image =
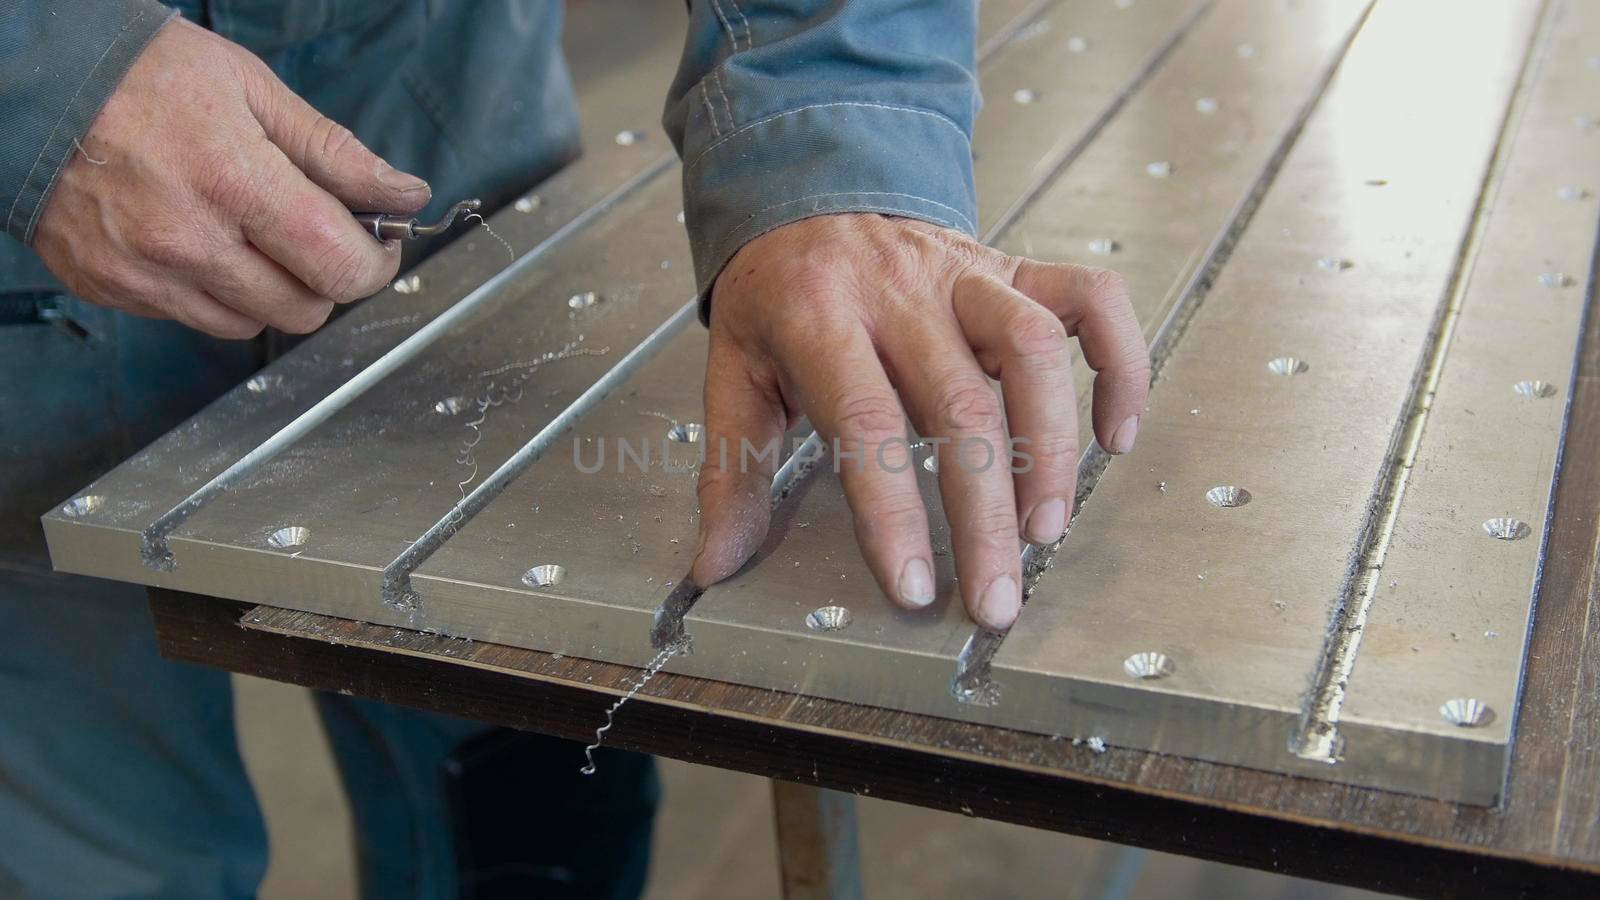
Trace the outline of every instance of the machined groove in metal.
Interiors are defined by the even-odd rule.
[[[1194,27],[1214,6],[1213,0],[1208,0],[1197,6],[1171,30],[1152,52],[1135,70],[1134,74],[1101,110],[1092,122],[1076,136],[1071,136],[1047,155],[1037,168],[1041,173],[998,218],[982,237],[982,243],[992,244],[1001,238],[1009,227],[1023,215],[1031,204],[1094,140],[1125,105],[1147,82]]]
[[[141,540],[141,557],[146,566],[161,571],[171,571],[177,564],[167,539],[176,528],[218,494],[242,480],[410,360],[485,303],[494,298],[534,264],[628,196],[666,171],[675,161],[675,157],[663,157],[625,182],[597,203],[582,212],[466,296],[323,398],[144,529]]]
[[[978,62],[982,62],[1011,42],[1023,30],[1038,21],[1049,8],[1059,3],[1061,0],[1035,0],[1030,5],[978,47],[975,55]]]
[[[1448,283],[1431,325],[1406,404],[1391,441],[1362,532],[1355,542],[1356,550],[1343,594],[1330,619],[1324,653],[1316,671],[1298,734],[1291,739],[1291,750],[1303,759],[1336,764],[1340,755],[1339,724],[1348,681],[1356,663],[1367,618],[1416,456],[1430,413],[1463,300],[1477,258],[1528,95],[1541,65],[1540,48],[1548,43],[1552,25],[1551,6],[1546,1],[1527,48],[1520,75],[1504,114],[1488,167],[1476,197],[1471,222],[1461,242]]]
[[[1161,372],[1206,298],[1218,272],[1222,270],[1320,102],[1374,7],[1369,2],[1306,100],[1275,145],[1274,151],[1248,190],[1230,214],[1151,341],[1151,386],[1159,382]],[[1022,602],[1024,606],[1070,534],[1071,528],[1113,457],[1097,444],[1091,444],[1081,455],[1078,467],[1077,487],[1067,529],[1062,538],[1047,545],[1028,545],[1022,552]],[[992,660],[1005,641],[1005,633],[978,627],[962,648],[951,684],[953,696],[964,702],[990,702],[998,691],[992,683]]]
[[[383,602],[398,609],[413,609],[419,599],[410,582],[411,573],[498,495],[580,418],[696,318],[697,302],[691,299],[630,351],[458,503],[413,544],[385,568],[382,589]]]
[[[654,614],[651,638],[652,648],[664,651],[683,642],[686,638],[684,619],[706,589],[697,585],[686,572]],[[775,509],[789,494],[815,467],[827,450],[816,431],[812,431],[774,475],[769,492],[769,502]]]

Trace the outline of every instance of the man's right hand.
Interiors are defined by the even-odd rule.
[[[292,333],[306,333],[323,324],[334,305],[374,294],[395,276],[400,262],[399,242],[380,243],[358,225],[350,209],[406,215],[420,210],[432,196],[426,182],[395,170],[360,144],[348,130],[321,115],[289,90],[254,54],[188,22],[176,19],[159,33],[129,71],[62,172],[43,210],[33,245],[48,267],[74,294],[99,304],[144,316],[173,319],[221,338],[250,338],[267,325]]]

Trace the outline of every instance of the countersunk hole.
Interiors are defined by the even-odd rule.
[[[1547,399],[1555,396],[1558,391],[1554,385],[1540,380],[1526,380],[1516,383],[1512,389],[1519,395],[1531,399]]]
[[[1229,485],[1214,487],[1206,492],[1206,499],[1213,505],[1223,508],[1231,508],[1240,507],[1249,503],[1253,496],[1245,488]]]
[[[393,284],[393,288],[397,293],[404,294],[414,294],[420,292],[422,286],[422,282],[419,276],[414,274],[397,279]]]
[[[693,443],[699,441],[703,432],[703,426],[698,423],[675,423],[668,431],[667,435],[670,440],[681,443]]]
[[[643,131],[635,130],[624,130],[617,133],[615,137],[616,144],[623,146],[632,146],[645,140],[646,136]]]
[[[308,542],[310,533],[307,528],[299,526],[287,526],[272,532],[266,542],[275,549],[288,549],[303,546]]]
[[[283,380],[282,376],[271,374],[258,374],[247,380],[245,384],[248,391],[257,394],[264,394],[281,387]]]
[[[541,564],[526,571],[521,578],[522,582],[531,587],[546,587],[559,584],[564,580],[565,570],[563,566],[555,564]]]
[[[1291,376],[1306,373],[1309,369],[1309,364],[1303,360],[1293,357],[1280,357],[1269,361],[1268,368],[1274,374],[1282,376]]]
[[[69,518],[81,518],[97,511],[103,507],[105,499],[102,495],[89,494],[74,498],[63,505],[61,509],[63,514]]]
[[[805,621],[808,628],[814,631],[838,631],[847,627],[851,622],[851,615],[848,609],[844,607],[831,605],[818,608],[807,614]]]
[[[434,407],[436,413],[453,416],[459,414],[469,408],[470,402],[465,396],[452,396],[438,401]]]
[[[1482,526],[1486,534],[1498,540],[1511,541],[1524,539],[1530,535],[1531,529],[1525,522],[1511,517],[1497,517],[1485,521]]]
[[[1087,245],[1090,252],[1097,255],[1109,255],[1120,250],[1122,246],[1116,241],[1109,238],[1098,238],[1090,241]]]
[[[1147,651],[1134,654],[1126,658],[1123,663],[1123,669],[1131,678],[1150,680],[1162,678],[1172,673],[1175,667],[1171,659],[1163,653],[1152,651]]]
[[[590,291],[576,294],[570,297],[567,302],[570,309],[577,310],[582,310],[590,308],[596,305],[599,300],[599,296],[596,292]]]
[[[1319,259],[1317,262],[1318,267],[1326,271],[1333,271],[1335,272],[1344,271],[1354,267],[1354,263],[1350,260],[1338,257],[1325,257]]]
[[[1548,272],[1540,274],[1539,278],[1540,284],[1548,288],[1564,288],[1572,285],[1574,281],[1571,277],[1563,273],[1555,272]]]
[[[1494,720],[1494,711],[1486,704],[1476,698],[1454,698],[1444,703],[1439,709],[1441,716],[1453,725],[1465,728],[1474,728],[1486,726]]]

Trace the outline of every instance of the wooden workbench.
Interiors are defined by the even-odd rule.
[[[620,712],[606,744],[805,784],[1376,890],[1418,895],[1600,896],[1600,611],[1596,607],[1597,538],[1600,533],[1600,342],[1591,302],[1524,687],[1506,803],[1492,810],[1115,748],[1100,753],[1059,739],[662,673]],[[590,740],[606,706],[638,679],[633,668],[154,589],[150,602],[165,655],[227,670],[580,740]]]

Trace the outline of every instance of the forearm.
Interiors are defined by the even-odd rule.
[[[176,13],[153,0],[11,0],[0,32],[0,120],[6,124],[0,135],[0,218],[7,233],[26,243],[32,240],[40,212],[66,162],[125,73],[154,35]]]
[[[974,67],[976,23],[972,0],[854,0],[692,0],[690,31],[683,62],[669,97],[665,123],[684,160],[685,209],[702,296],[728,261],[746,242],[779,226],[814,215],[838,212],[877,212],[912,217],[974,234],[975,200],[970,157],[970,132],[978,101]]]

